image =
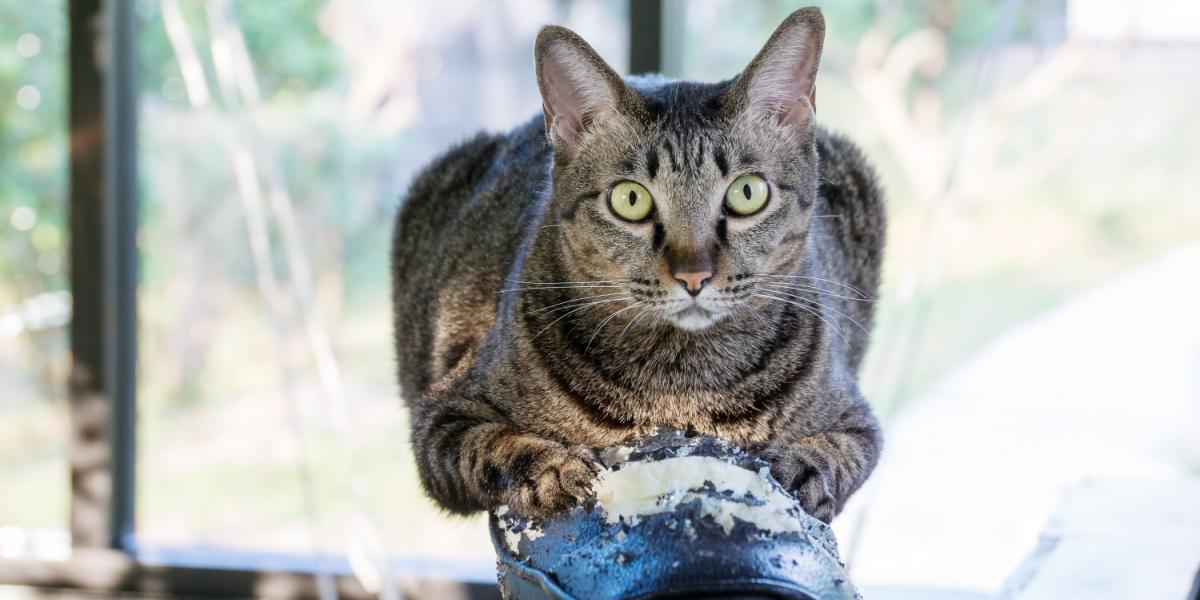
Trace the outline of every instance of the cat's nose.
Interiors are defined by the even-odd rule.
[[[702,271],[675,272],[671,275],[687,290],[690,295],[695,296],[699,294],[703,288],[712,278],[712,272],[707,269]]]

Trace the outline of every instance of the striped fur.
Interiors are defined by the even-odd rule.
[[[716,435],[747,445],[772,461],[776,477],[797,492],[807,511],[829,521],[874,468],[881,446],[880,428],[857,387],[857,372],[868,343],[884,237],[884,210],[874,176],[855,146],[776,101],[763,110],[746,101],[759,63],[771,65],[771,85],[780,86],[781,59],[770,43],[739,78],[718,84],[616,79],[586,43],[562,28],[547,28],[539,38],[538,60],[584,57],[576,64],[555,67],[575,81],[590,81],[589,96],[620,99],[601,121],[591,121],[583,104],[566,141],[545,132],[555,109],[506,134],[480,134],[437,159],[412,184],[396,222],[392,260],[396,344],[402,393],[411,410],[413,448],[425,490],[447,510],[463,513],[505,505],[534,516],[569,507],[585,494],[597,467],[593,452],[660,426]],[[696,252],[714,257],[715,275],[702,297],[713,309],[703,327],[684,327],[672,312],[682,294],[665,264]],[[609,214],[605,192],[619,180],[637,180],[653,191],[657,210],[646,224],[622,223]],[[761,214],[740,218],[721,209],[728,182],[745,173],[761,173],[771,184],[771,198]],[[824,26],[817,11],[807,8],[789,17],[773,40],[821,41]]]

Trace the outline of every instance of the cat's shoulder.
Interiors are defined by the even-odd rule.
[[[854,166],[861,165],[869,167],[863,151],[856,143],[843,133],[835,131],[819,124],[816,129],[816,140],[818,153],[821,158],[822,162],[832,162]]]
[[[425,192],[466,185],[473,185],[489,170],[504,163],[518,160],[549,151],[541,116],[506,132],[479,131],[434,157],[426,166],[417,173],[409,187],[409,196],[420,195]]]
[[[874,168],[857,143],[845,135],[822,126],[817,126],[816,140],[822,180],[827,184],[841,184],[852,180],[864,192],[877,193],[877,177]]]

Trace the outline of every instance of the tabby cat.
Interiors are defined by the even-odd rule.
[[[810,7],[789,15],[741,75],[716,85],[618,76],[583,39],[564,27],[545,26],[533,48],[544,115],[506,134],[478,134],[439,157],[415,179],[400,210],[393,241],[394,325],[401,391],[411,410],[412,444],[424,489],[444,508],[461,514],[502,505],[538,517],[573,505],[587,493],[597,468],[595,451],[662,426],[735,440],[772,462],[774,476],[797,495],[806,511],[828,522],[872,471],[881,449],[880,427],[857,387],[856,375],[868,342],[884,238],[884,211],[873,173],[853,144],[815,124],[815,80],[825,32],[821,11]]]

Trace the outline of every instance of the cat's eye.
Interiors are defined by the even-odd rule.
[[[769,186],[763,177],[752,174],[747,174],[736,178],[726,191],[725,200],[726,205],[730,211],[739,216],[749,216],[761,210],[766,204],[769,197]]]
[[[627,221],[638,222],[648,217],[653,208],[653,200],[649,191],[643,186],[633,181],[623,181],[613,186],[609,193],[609,204],[612,211],[620,218]]]

